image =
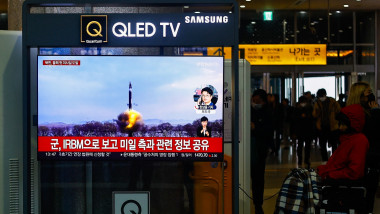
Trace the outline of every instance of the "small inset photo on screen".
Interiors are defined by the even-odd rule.
[[[205,85],[203,86],[195,89],[193,98],[194,98],[196,113],[199,114],[214,114],[216,113],[218,98],[218,92],[214,86],[212,85]]]

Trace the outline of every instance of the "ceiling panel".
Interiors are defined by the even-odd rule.
[[[249,1],[243,0],[238,0],[240,5],[245,5],[246,7],[241,10],[309,10],[307,9],[316,10],[327,10],[330,5],[330,10],[369,10],[380,9],[380,0],[363,0],[359,1],[355,0],[253,0]],[[343,7],[346,3],[350,6],[347,8]]]
[[[369,10],[380,9],[380,0],[363,0],[359,1],[355,0],[253,0],[249,1],[243,0],[238,0],[240,5],[245,5],[246,7],[241,10],[309,10],[307,9],[316,10],[327,10],[329,4],[331,10]],[[0,0],[0,12],[7,12],[8,0]],[[349,6],[347,9],[342,6],[347,3]]]

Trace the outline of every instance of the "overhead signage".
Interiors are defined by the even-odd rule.
[[[244,50],[244,56],[246,60],[250,62],[251,65],[326,65],[327,59],[326,44],[291,44],[287,45],[277,44],[271,44],[269,45],[239,45],[240,51]],[[231,48],[226,47],[222,54],[217,51],[222,49],[220,48],[208,48],[208,55],[223,55],[227,59],[231,59]]]
[[[142,16],[134,14],[114,14],[110,15],[81,15],[81,44],[95,44],[119,42],[126,43],[133,43],[137,42],[142,43],[154,41],[167,41],[171,42],[180,41],[186,38],[197,37],[202,38],[207,35],[213,34],[226,39],[233,38],[233,33],[229,30],[233,25],[233,19],[231,14],[171,14],[151,14]]]
[[[264,11],[263,13],[263,17],[264,21],[272,21],[273,19],[273,12],[271,11]]]
[[[239,45],[239,48],[245,50],[245,58],[253,65],[326,65],[326,44],[284,44],[274,45],[270,45]]]

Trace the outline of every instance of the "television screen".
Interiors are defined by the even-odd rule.
[[[181,160],[204,161],[221,161],[223,157],[223,57],[147,56],[38,56],[38,160]]]

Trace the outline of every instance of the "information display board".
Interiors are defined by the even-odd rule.
[[[256,45],[239,45],[239,50],[244,52],[244,58],[249,61],[251,65],[327,65],[327,51],[326,44],[268,44],[260,45],[254,44]],[[214,47],[207,50],[208,55],[214,55],[222,51],[221,47]],[[225,59],[231,59],[231,49],[227,47],[223,52]]]
[[[164,160],[221,161],[223,156],[223,57],[145,56],[38,56],[38,160],[125,160],[129,159],[138,160]]]
[[[279,45],[239,45],[239,48],[245,49],[245,58],[253,65],[326,65],[326,44],[281,44]]]

